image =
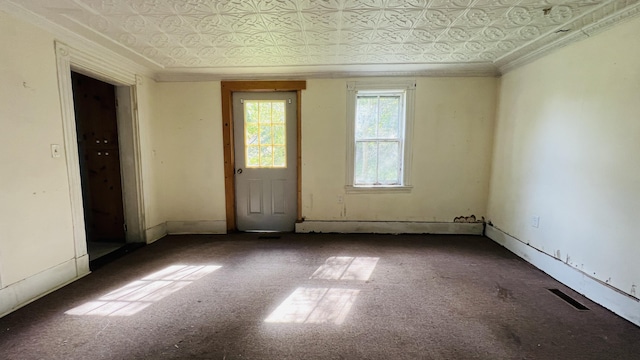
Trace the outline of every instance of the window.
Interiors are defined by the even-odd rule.
[[[409,172],[410,147],[411,143],[410,138],[412,127],[415,82],[411,81],[396,82],[374,83],[348,82],[348,119],[349,124],[347,184],[347,190],[359,191],[364,190],[410,190]]]
[[[287,166],[286,161],[286,131],[285,100],[244,100],[245,135],[245,156],[247,168],[284,168]]]

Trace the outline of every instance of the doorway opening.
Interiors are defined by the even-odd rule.
[[[118,115],[117,92],[115,86],[76,72],[71,72],[78,155],[81,185],[85,231],[90,268],[94,269],[132,248],[127,243],[127,227],[125,218],[118,124]]]
[[[77,126],[75,112],[72,73],[73,72],[110,84],[115,88],[118,147],[119,151],[123,208],[126,227],[125,232],[126,245],[118,251],[127,251],[129,246],[138,247],[146,244],[146,223],[145,219],[141,161],[140,140],[137,106],[138,87],[144,85],[144,78],[126,69],[115,67],[112,62],[93,54],[78,50],[56,41],[55,50],[58,73],[58,87],[60,98],[63,131],[64,135],[64,150],[67,168],[75,253],[76,274],[78,278],[87,274],[93,269],[87,249],[87,231],[85,225],[85,212],[78,146]],[[102,260],[108,256],[103,256],[93,261]]]

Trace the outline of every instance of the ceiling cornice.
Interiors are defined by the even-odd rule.
[[[41,16],[5,0],[0,0],[0,10],[17,18],[40,28],[52,34],[56,40],[64,43],[68,46],[89,54],[97,58],[101,58],[104,62],[114,64],[118,67],[133,73],[150,77],[154,77],[154,71],[148,67],[142,65],[105,47],[87,39]],[[54,48],[54,44],[52,44],[52,49]]]
[[[570,29],[571,33],[555,39],[553,39],[554,32],[538,39],[495,61],[495,63],[501,74],[504,74],[508,72],[542,57],[560,48],[584,39],[608,29],[621,22],[632,18],[640,14],[640,3],[636,0],[616,0],[591,11],[576,19],[569,24],[563,25],[554,31]],[[545,42],[546,44],[540,45]]]
[[[157,81],[165,82],[178,81],[206,81],[239,80],[284,79],[282,80],[297,79],[335,78],[380,77],[493,77],[501,75],[492,63],[479,63],[461,64],[416,64],[412,65],[400,64],[368,65],[326,66],[314,66],[286,67],[278,68],[279,71],[265,73],[263,68],[234,68],[225,72],[203,69],[180,69],[176,71],[169,71],[157,72],[153,78]]]

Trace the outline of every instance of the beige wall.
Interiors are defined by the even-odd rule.
[[[489,180],[495,103],[497,94],[497,78],[434,78],[417,78],[413,144],[412,193],[389,193],[379,194],[345,193],[346,145],[346,115],[347,79],[308,80],[302,98],[302,184],[303,216],[308,220],[363,220],[452,222],[454,217],[474,215],[479,218],[485,215]],[[344,204],[338,204],[338,196],[344,196]]]
[[[142,169],[146,228],[149,229],[161,224],[166,221],[161,200],[163,192],[161,180],[161,160],[157,157],[157,153],[156,149],[162,146],[161,133],[155,124],[160,112],[155,107],[155,101],[157,90],[157,84],[153,79],[143,78],[142,84],[137,84],[138,116],[140,136],[141,160]]]
[[[225,221],[224,161],[223,157],[220,82],[197,82],[195,83],[156,83],[153,102],[154,107],[152,158],[159,168],[158,175],[162,191],[157,195],[161,204],[164,221]]]
[[[303,180],[303,216],[310,220],[451,221],[457,216],[475,214],[478,218],[484,215],[487,198],[497,80],[492,78],[419,78],[416,92],[416,109],[413,160],[413,189],[411,193],[375,194],[345,194],[346,140],[346,79],[308,80],[302,98]],[[225,221],[224,176],[219,82],[197,82],[193,83],[153,83],[152,122],[149,126],[148,157],[152,164],[146,164],[158,185],[150,200],[160,207],[152,212],[163,215],[152,219],[168,221]],[[338,204],[337,196],[344,196],[344,204]],[[157,221],[150,221],[148,227],[153,226]]]
[[[496,227],[537,249],[555,257],[599,280],[637,297],[640,291],[640,239],[636,228],[640,215],[640,68],[640,19],[636,18],[603,33],[565,48],[503,76],[497,117],[492,179],[488,212],[489,218]],[[539,229],[531,226],[532,216],[539,216]]]
[[[0,46],[3,50],[0,60],[0,145],[0,233],[0,289],[71,259],[75,257],[70,208],[69,188],[64,154],[59,158],[52,158],[50,144],[60,144],[63,152],[64,144],[54,48],[52,35],[16,20],[0,11]]]

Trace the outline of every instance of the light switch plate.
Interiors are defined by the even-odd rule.
[[[52,158],[60,158],[61,156],[61,149],[59,144],[51,144],[51,154]]]

